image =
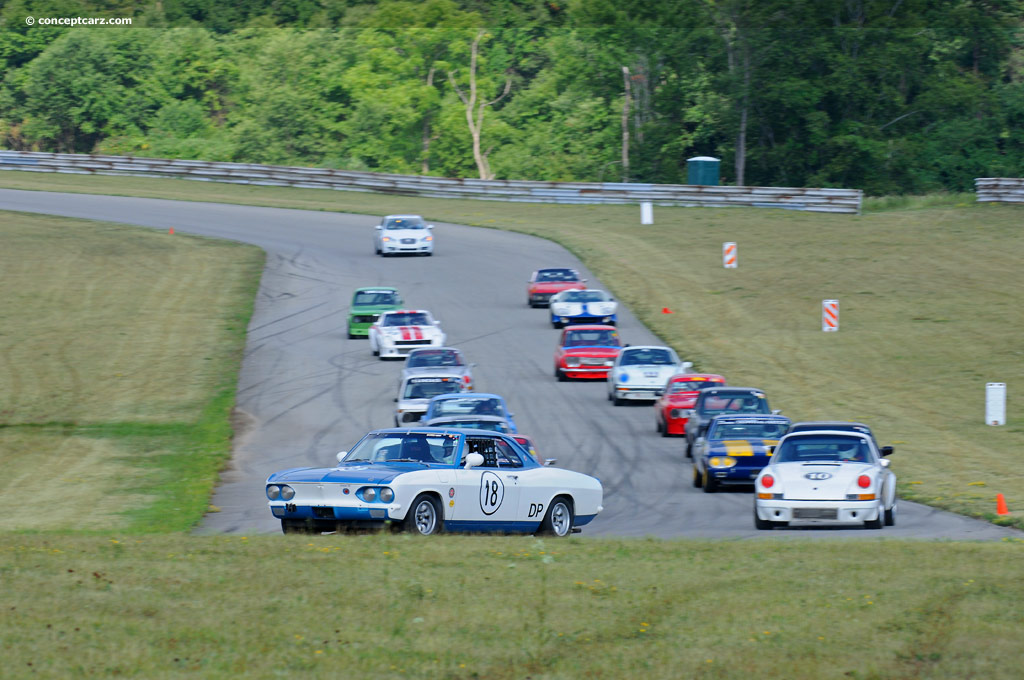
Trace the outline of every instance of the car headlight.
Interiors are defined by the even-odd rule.
[[[421,239],[421,242],[429,242],[433,240],[432,236],[429,235]]]
[[[576,357],[570,357],[566,359],[566,365],[569,367],[578,367],[581,362],[580,358]]]
[[[368,502],[372,502],[376,500],[377,494],[377,490],[372,487],[367,487],[362,490],[362,495],[364,500]]]
[[[385,243],[389,242],[391,241],[391,237],[385,236],[382,237],[382,242]]]
[[[381,489],[379,493],[379,497],[381,501],[387,503],[391,502],[394,498],[394,493],[392,489],[386,487]]]
[[[718,469],[732,467],[736,465],[736,461],[734,458],[727,456],[714,456],[709,459],[708,463],[710,467]]]
[[[268,485],[266,489],[266,494],[269,500],[276,500],[280,498],[281,492],[281,488],[276,485]]]
[[[280,493],[281,499],[286,500],[290,500],[295,497],[295,492],[293,488],[286,485],[280,486]]]

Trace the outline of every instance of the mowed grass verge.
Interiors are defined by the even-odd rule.
[[[0,530],[177,531],[193,526],[207,509],[210,491],[231,450],[230,417],[246,331],[264,259],[262,250],[249,246],[99,222],[6,212],[0,214],[0,455],[5,473],[0,481]]]
[[[570,206],[430,199],[308,189],[262,187],[129,177],[93,177],[1,172],[0,186],[197,200],[359,213],[418,212],[433,220],[515,230],[555,240],[573,251],[652,329],[700,369],[724,374],[732,383],[762,387],[774,405],[794,419],[852,419],[871,423],[882,443],[896,445],[893,461],[903,497],[998,523],[1024,527],[1024,474],[1018,460],[1024,447],[1024,404],[1019,387],[1024,381],[1024,317],[1016,309],[1020,290],[1024,290],[1024,243],[1020,207],[974,204],[965,196],[869,201],[876,211],[857,216],[750,209],[655,208],[655,225],[641,227],[637,206]],[[1007,426],[994,428],[984,423],[985,383],[1002,381],[1008,385]],[[840,332],[824,333],[819,329],[821,300],[840,300]],[[724,241],[738,242],[739,268],[723,269],[721,251]],[[1003,493],[1015,515],[996,516],[996,493]],[[437,248],[444,248],[442,227]]]
[[[180,534],[109,538],[0,534],[0,565],[8,590],[0,623],[0,648],[10,677],[289,677],[542,678],[785,678],[821,680],[859,678],[1019,678],[1024,582],[1019,576],[1022,543],[951,543],[868,541],[684,541],[443,536],[424,540],[409,535],[200,537]]]

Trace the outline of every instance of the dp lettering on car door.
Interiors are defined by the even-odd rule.
[[[484,465],[469,470],[461,469],[456,470],[456,491],[452,508],[452,520],[459,522],[505,523],[520,520],[517,516],[520,490],[519,483],[521,461],[516,457],[510,459],[511,447],[501,440],[491,437],[466,437],[466,453],[477,452],[484,456]]]

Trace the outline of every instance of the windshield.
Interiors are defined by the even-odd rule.
[[[600,291],[586,290],[581,291],[571,291],[559,294],[558,301],[563,302],[585,303],[588,302],[601,302],[607,299],[606,294]]]
[[[426,350],[418,350],[411,352],[406,362],[406,368],[432,367],[443,366],[464,366],[465,364],[459,352],[455,350],[441,349],[430,349]]]
[[[399,230],[406,229],[421,230],[426,228],[426,227],[421,218],[394,218],[387,221],[384,229],[391,230]]]
[[[717,440],[746,439],[779,439],[785,432],[787,426],[783,423],[771,423],[743,422],[741,423],[716,423],[710,434],[708,439]]]
[[[401,300],[395,291],[360,291],[355,294],[352,305],[365,306],[401,305]]]
[[[783,442],[776,451],[773,459],[775,463],[788,462],[874,462],[868,441],[865,437],[854,435],[847,436],[837,435],[808,435],[799,437],[792,437]]]
[[[574,282],[579,280],[579,276],[574,270],[568,269],[548,269],[538,271],[536,281],[541,282]]]
[[[442,463],[454,464],[459,435],[422,432],[413,433],[371,433],[365,436],[346,456],[340,463],[370,462],[371,463],[404,461],[409,462]]]
[[[386,326],[423,326],[430,325],[430,321],[428,315],[423,312],[403,312],[385,315],[383,325]]]
[[[675,362],[673,356],[668,350],[662,349],[640,349],[632,350],[626,349],[624,352],[620,365],[673,365]]]
[[[491,397],[474,397],[457,399],[453,398],[440,400],[434,403],[430,414],[431,418],[444,416],[479,415],[491,415],[508,417],[499,399]]]
[[[710,414],[728,413],[733,412],[766,414],[771,413],[767,400],[763,395],[747,393],[735,394],[722,393],[724,394],[710,394],[705,396],[702,404],[698,407],[701,413]]]
[[[682,392],[688,392],[697,391],[706,387],[721,385],[723,383],[716,381],[712,381],[704,379],[696,380],[682,380],[672,383],[669,392],[671,394]]]
[[[617,347],[620,345],[617,331],[609,329],[590,329],[586,330],[575,330],[566,332],[564,347],[602,346]]]
[[[456,393],[461,390],[461,382],[455,378],[410,378],[406,383],[402,396],[403,399],[429,399],[437,395]]]

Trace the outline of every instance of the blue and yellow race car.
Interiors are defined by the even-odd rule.
[[[714,492],[720,485],[735,484],[751,485],[763,467],[767,465],[772,454],[771,449],[787,431],[791,423],[788,417],[777,415],[720,415],[713,417],[705,434],[698,438],[694,446],[693,485],[709,493]]]

